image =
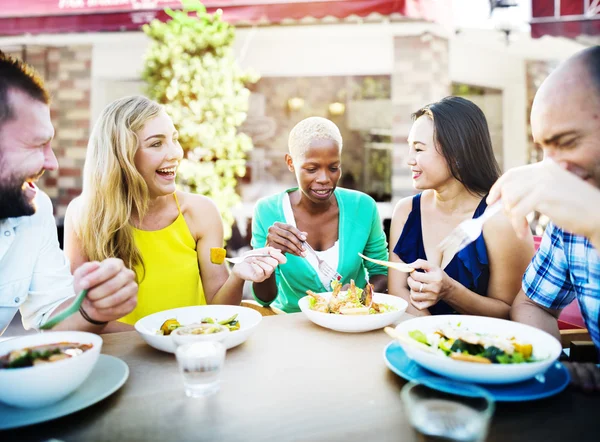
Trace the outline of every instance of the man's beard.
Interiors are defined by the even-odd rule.
[[[36,206],[34,202],[27,199],[22,188],[25,179],[20,179],[14,176],[12,176],[5,180],[0,181],[0,220],[9,218],[33,215],[36,211]]]

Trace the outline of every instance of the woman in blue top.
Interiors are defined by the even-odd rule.
[[[285,157],[288,168],[295,176],[299,187],[259,200],[254,211],[252,234],[252,247],[259,248],[269,244],[287,254],[287,263],[279,266],[271,276],[263,282],[253,284],[255,299],[264,305],[274,302],[275,306],[287,312],[299,311],[298,300],[306,295],[307,290],[318,292],[331,291],[331,274],[321,271],[315,253],[340,275],[342,284],[349,283],[352,278],[358,287],[363,288],[368,277],[376,292],[387,289],[387,268],[367,262],[363,262],[358,253],[377,259],[387,260],[388,254],[386,239],[374,200],[364,193],[336,187],[341,175],[341,160],[342,138],[338,128],[332,121],[318,117],[311,117],[300,122],[292,130],[289,137],[289,153]],[[305,243],[317,252],[311,252]]]
[[[410,304],[408,312],[419,315],[456,313],[508,318],[511,304],[520,289],[522,276],[534,253],[533,242],[531,234],[522,239],[517,237],[510,223],[503,213],[497,214],[484,225],[483,234],[475,241],[454,256],[446,256],[436,247],[449,233],[463,221],[480,216],[486,209],[485,197],[500,173],[493,151],[486,119],[483,113],[474,103],[459,97],[448,97],[440,101],[426,106],[413,114],[414,123],[408,138],[409,150],[406,162],[411,169],[414,188],[422,192],[400,201],[394,210],[390,234],[390,261],[409,263],[416,270],[409,275],[394,271],[389,273],[389,292],[404,297]]]

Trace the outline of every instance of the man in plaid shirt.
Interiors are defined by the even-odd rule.
[[[524,275],[522,289],[513,303],[510,316],[513,320],[530,324],[560,337],[556,320],[562,309],[575,299],[579,301],[584,320],[596,347],[600,349],[599,317],[600,313],[600,45],[582,51],[560,65],[542,84],[535,97],[531,113],[531,124],[534,140],[543,149],[545,158],[543,162],[514,169],[502,176],[490,191],[488,205],[501,199],[517,233],[522,234],[529,228],[525,216],[535,210],[543,213],[552,221],[547,228],[540,248]],[[600,371],[595,364],[570,364],[573,382],[588,390],[600,390]]]

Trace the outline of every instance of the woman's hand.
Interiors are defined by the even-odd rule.
[[[306,257],[306,252],[303,247],[302,243],[306,240],[306,232],[302,232],[294,226],[287,224],[276,222],[268,229],[266,241],[266,245],[279,249],[283,253],[290,253],[299,256]]]
[[[270,277],[278,265],[286,263],[286,258],[281,251],[272,247],[266,247],[264,248],[252,250],[246,253],[267,253],[271,256],[265,257],[253,257],[233,266],[232,271],[236,276],[242,279],[258,283],[262,282]]]
[[[410,300],[412,305],[419,310],[423,310],[429,308],[445,298],[450,292],[453,286],[453,280],[439,267],[433,265],[425,260],[420,259],[412,263],[408,264],[411,268],[425,270],[425,273],[421,272],[413,271],[407,279],[407,281],[410,291]]]

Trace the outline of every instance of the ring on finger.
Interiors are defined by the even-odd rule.
[[[421,281],[419,289],[419,293],[422,293],[422,290],[424,285]]]

